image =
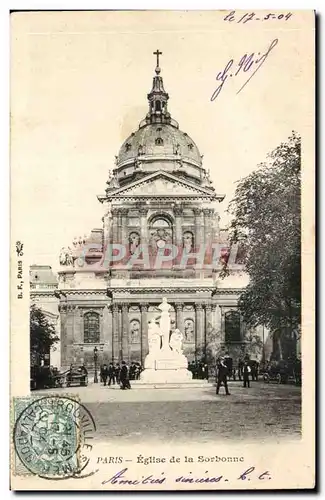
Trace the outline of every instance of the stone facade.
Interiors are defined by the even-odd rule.
[[[183,132],[167,110],[168,96],[164,88],[159,66],[157,67],[152,89],[148,95],[149,107],[148,113],[135,132],[123,143],[107,183],[105,194],[97,197],[104,207],[101,227],[92,231],[89,237],[76,239],[68,249],[62,249],[60,256],[61,269],[58,274],[57,305],[60,318],[61,348],[61,368],[67,368],[71,362],[92,365],[94,347],[99,350],[99,362],[136,361],[143,363],[148,351],[147,329],[149,320],[159,317],[158,305],[165,296],[171,305],[172,328],[179,328],[184,333],[184,353],[189,360],[204,359],[212,335],[216,336],[220,345],[235,355],[250,348],[252,338],[240,319],[227,313],[236,311],[240,291],[248,283],[241,264],[235,261],[230,264],[230,276],[225,280],[219,280],[223,257],[228,251],[225,233],[219,227],[218,203],[225,198],[215,191],[198,149],[193,140]]]

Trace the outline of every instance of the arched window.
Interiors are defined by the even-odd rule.
[[[155,139],[155,145],[163,145],[163,139],[159,137]]]
[[[161,103],[158,99],[156,102],[156,111],[161,111]]]
[[[236,342],[241,341],[240,314],[238,311],[229,311],[225,313],[225,342]]]
[[[150,223],[150,244],[153,249],[163,248],[167,244],[171,244],[173,240],[173,231],[172,224],[167,217],[161,215],[157,215]]]
[[[84,343],[99,343],[100,339],[100,317],[98,313],[94,312],[89,312],[84,315]]]
[[[168,227],[170,226],[169,222],[166,219],[158,218],[156,219],[155,219],[151,226],[151,227],[156,228],[164,227]]]

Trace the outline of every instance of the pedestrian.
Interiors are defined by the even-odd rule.
[[[113,364],[114,370],[114,371],[116,382],[118,385],[120,382],[120,369],[121,371],[120,366],[118,362],[115,367],[114,366]]]
[[[126,361],[122,361],[122,366],[120,372],[120,385],[122,390],[129,389],[131,389],[129,378],[129,370],[125,362]]]
[[[239,358],[238,365],[238,376],[240,382],[242,379],[243,369],[244,363],[242,358]]]
[[[203,366],[203,379],[206,379],[208,382],[209,376],[209,372],[208,365],[205,363]]]
[[[134,362],[132,362],[129,369],[129,378],[130,380],[134,380],[135,379],[135,375],[136,367]]]
[[[111,384],[115,385],[115,371],[113,363],[110,363],[108,369],[108,386],[112,385]]]
[[[258,378],[259,364],[256,360],[252,360],[249,365],[251,369],[252,382],[253,381],[258,381]]]
[[[103,364],[101,368],[100,375],[102,381],[104,385],[105,387],[107,383],[108,373],[109,375],[108,370],[107,364]]]
[[[135,380],[139,380],[140,378],[141,371],[141,367],[140,363],[137,362],[136,364],[135,379]]]
[[[251,373],[251,369],[247,361],[244,361],[243,372],[243,383],[244,381],[243,387],[248,387],[249,389],[250,385],[249,374]]]
[[[230,379],[232,375],[233,369],[233,360],[229,355],[229,353],[226,353],[224,357],[224,362],[226,365],[228,369],[227,374],[228,378]]]
[[[220,388],[222,384],[224,385],[226,393],[226,395],[230,395],[228,388],[227,378],[228,372],[228,367],[225,362],[224,358],[220,358],[217,364],[217,380],[216,393],[218,396]]]

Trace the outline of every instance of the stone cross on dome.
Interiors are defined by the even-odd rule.
[[[163,54],[162,53],[158,48],[154,53],[153,51],[153,55],[156,55],[157,60],[155,72],[157,73],[155,74],[159,74],[161,70],[160,71],[159,62],[159,56]]]

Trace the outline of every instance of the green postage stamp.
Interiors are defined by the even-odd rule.
[[[63,478],[78,475],[83,469],[80,452],[86,437],[86,431],[91,432],[94,428],[93,418],[87,409],[76,400],[68,396],[50,396],[43,397],[31,397],[13,398],[13,436],[14,454],[12,462],[13,473],[17,475],[25,475],[32,474],[48,478]]]

